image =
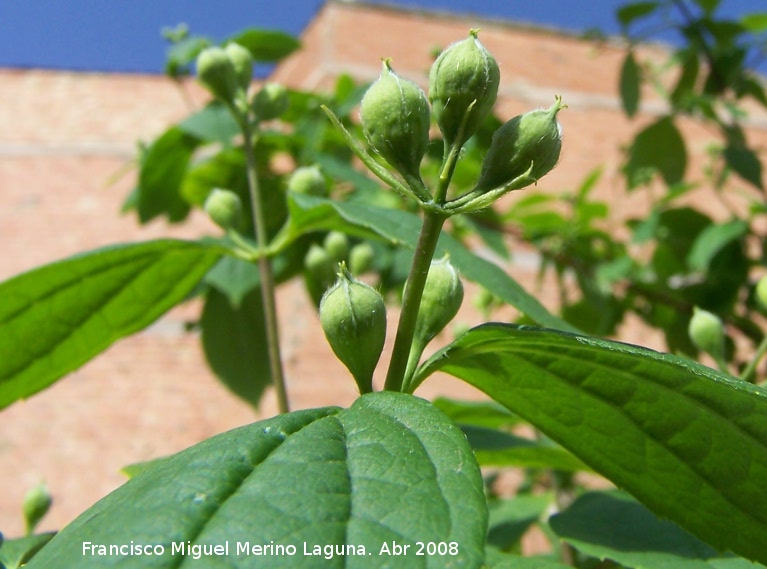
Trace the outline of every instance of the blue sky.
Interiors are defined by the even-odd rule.
[[[298,35],[322,6],[323,0],[1,0],[0,5],[0,67],[26,68],[31,67],[96,71],[162,73],[166,46],[160,32],[163,27],[172,27],[183,22],[194,32],[219,40],[247,27],[276,28]],[[373,0],[377,3],[447,10],[456,13],[479,13],[484,16],[557,27],[576,32],[597,28],[609,33],[618,33],[618,27],[614,15],[616,7],[625,4],[625,0]],[[722,12],[733,18],[754,11],[766,11],[764,0],[722,0]]]

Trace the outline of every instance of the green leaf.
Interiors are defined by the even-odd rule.
[[[175,222],[185,219],[189,212],[189,204],[182,198],[180,187],[192,155],[200,141],[186,133],[175,125],[152,143],[142,161],[139,175],[137,209],[141,223],[145,223],[161,215],[167,216],[170,221]]]
[[[625,58],[621,69],[620,80],[620,92],[623,109],[628,117],[633,117],[638,109],[640,94],[640,69],[635,59],[633,51],[629,51]]]
[[[47,543],[56,535],[55,532],[51,532],[27,536],[15,539],[0,541],[0,569],[16,569],[22,566],[26,563]]]
[[[553,560],[542,557],[524,557],[513,555],[494,552],[488,552],[488,557],[486,567],[489,569],[570,569],[570,567]]]
[[[219,292],[225,295],[233,309],[238,309],[246,295],[260,285],[260,274],[257,264],[234,257],[224,256],[205,276],[205,283],[213,287]]]
[[[183,132],[200,140],[208,142],[219,142],[225,145],[231,144],[232,139],[240,133],[239,127],[226,106],[218,102],[213,102],[182,120],[177,126]]]
[[[767,476],[767,392],[688,360],[625,344],[546,330],[491,323],[469,331],[428,360],[415,377],[418,382],[438,369],[463,379],[525,419],[618,486],[628,490],[655,513],[668,518],[710,544],[760,562],[767,560]]]
[[[249,207],[249,200],[244,155],[241,148],[227,148],[207,158],[197,161],[187,169],[179,190],[182,198],[188,203],[203,208],[204,203],[214,188],[223,188],[233,191],[238,194],[243,201],[243,208]],[[251,226],[246,224],[247,229]]]
[[[566,471],[590,470],[583,463],[566,451],[550,442],[536,441],[498,430],[468,425],[459,425],[465,434],[469,443],[474,450],[479,464],[483,466],[516,466],[530,468],[548,468]]]
[[[291,195],[289,201],[291,224],[286,233],[280,236],[280,246],[284,247],[304,233],[312,231],[334,229],[363,238],[382,238],[392,243],[415,249],[421,225],[421,219],[412,213],[376,207],[361,203],[340,202],[304,195]],[[450,235],[442,233],[434,257],[439,259],[447,253],[454,266],[458,268],[462,276],[481,285],[500,298],[518,309],[538,324],[568,331],[575,330],[570,324],[552,314],[533,296],[528,293],[501,268],[471,252]]]
[[[754,34],[759,34],[767,31],[767,12],[760,12],[744,15],[740,21],[741,25],[748,31]]]
[[[649,16],[659,7],[659,2],[634,2],[620,7],[616,12],[616,16],[622,27],[627,28],[636,20]]]
[[[690,269],[697,271],[707,271],[711,260],[725,247],[734,240],[738,240],[748,232],[749,228],[748,223],[742,220],[735,220],[726,223],[708,226],[698,234],[687,257],[687,263]]]
[[[581,203],[585,201],[601,178],[604,172],[604,166],[598,166],[590,171],[583,179],[578,187],[576,194],[576,203]]]
[[[487,511],[480,471],[460,430],[428,402],[402,393],[381,392],[362,396],[349,409],[325,408],[286,414],[225,433],[187,449],[137,476],[90,508],[67,527],[36,556],[28,568],[133,568],[151,566],[157,569],[194,565],[191,554],[171,556],[172,543],[229,547],[227,556],[205,556],[199,565],[237,569],[326,567],[367,568],[385,567],[438,569],[449,566],[475,568],[482,566],[487,525]],[[123,544],[163,544],[165,555],[146,557],[83,555],[84,543]],[[304,542],[308,548],[341,545],[365,547],[365,556],[304,556]],[[457,543],[457,555],[416,556],[416,542]],[[252,555],[252,546],[273,544],[296,547],[296,554]],[[392,548],[392,542],[409,547],[405,556],[380,555],[384,543]],[[250,543],[249,554],[237,553],[237,543]]]
[[[209,290],[200,322],[202,330],[202,344],[206,358],[211,368],[224,385],[236,395],[257,409],[264,390],[271,382],[271,372],[267,347],[266,330],[260,286],[251,290],[237,307],[231,305],[226,295],[214,289]]]
[[[724,157],[728,167],[744,180],[748,182],[758,189],[764,190],[762,164],[758,156],[754,151],[742,144],[735,144],[731,142],[724,150]]]
[[[502,223],[499,219],[498,221],[492,209],[472,215],[466,215],[462,216],[463,220],[479,237],[486,246],[495,254],[500,258],[506,261],[510,260],[511,256],[510,252],[507,246],[505,237],[503,232],[488,224],[483,222],[480,218],[481,214],[489,213],[488,218],[491,223],[498,227],[502,227]]]
[[[125,466],[120,469],[120,473],[127,477],[128,479],[133,478],[145,471],[160,464],[160,463],[169,457],[164,456],[153,459],[151,459],[130,464]]]
[[[200,243],[175,240],[157,240],[144,243],[112,246],[85,253],[35,269],[0,284],[0,381],[0,408],[38,392],[77,368],[121,338],[144,328],[186,297],[221,254],[221,249]]]
[[[206,47],[210,45],[210,41],[203,37],[197,36],[192,36],[181,39],[172,43],[168,49],[166,54],[165,73],[172,78],[179,78],[190,74],[190,70],[198,54]]]
[[[489,428],[495,428],[512,426],[519,423],[519,418],[512,414],[504,407],[493,401],[483,402],[464,401],[438,397],[432,403],[450,418],[453,422],[458,423]]]
[[[708,560],[719,557],[718,552],[714,549],[667,520],[661,520],[643,506],[621,492],[590,492],[581,496],[565,511],[550,518],[549,523],[552,529],[564,540],[583,553],[602,559],[608,558],[630,568],[714,569]],[[754,569],[761,567],[748,563]]]
[[[714,12],[720,4],[720,0],[694,0],[695,3],[708,15]]]
[[[552,497],[545,495],[522,495],[510,499],[493,501],[489,503],[489,519],[488,544],[501,550],[506,551],[516,545],[531,526],[539,520],[552,502]]]
[[[690,48],[686,50],[678,52],[677,56],[680,60],[681,69],[681,73],[677,82],[670,96],[671,102],[677,107],[683,103],[687,103],[686,99],[694,96],[695,85],[698,78],[700,67],[699,55],[696,49]]]
[[[265,63],[274,63],[286,57],[301,46],[300,41],[294,37],[281,31],[264,29],[251,28],[237,34],[230,38],[227,43],[232,42],[236,43],[248,49],[256,62]]]
[[[643,170],[650,169],[658,171],[666,183],[670,185],[681,181],[686,170],[687,156],[684,140],[670,117],[664,117],[640,132],[635,138],[630,150],[628,163],[626,169],[632,187],[636,186]]]

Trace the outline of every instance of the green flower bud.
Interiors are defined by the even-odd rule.
[[[344,233],[337,231],[331,231],[324,237],[323,246],[331,258],[338,262],[345,261],[349,252],[349,242],[348,237]]]
[[[293,172],[288,181],[288,190],[297,193],[323,197],[328,196],[328,190],[327,183],[318,166],[299,167]]]
[[[197,58],[197,72],[200,81],[214,96],[226,103],[233,103],[236,97],[239,86],[234,64],[225,50],[219,47],[208,47],[200,52]]]
[[[52,498],[45,483],[41,483],[28,491],[23,500],[23,513],[25,520],[27,535],[31,535],[36,527],[48,511],[52,503]]]
[[[259,120],[271,120],[280,117],[287,109],[289,105],[289,99],[287,91],[282,85],[271,83],[266,83],[256,95],[253,100],[252,108]]]
[[[236,43],[229,43],[225,48],[226,53],[232,62],[236,75],[239,86],[247,92],[252,79],[254,61],[251,52],[246,48]]]
[[[375,254],[372,245],[367,242],[363,242],[356,245],[352,248],[349,254],[349,266],[351,273],[359,275],[364,273],[372,268]]]
[[[763,310],[767,311],[767,274],[766,276],[761,277],[757,284],[755,291],[757,301],[759,305]]]
[[[463,287],[457,271],[449,261],[446,255],[442,260],[432,262],[425,282],[411,348],[406,369],[404,387],[410,392],[417,386],[410,383],[426,346],[456,315],[462,303],[464,294]]]
[[[485,318],[489,317],[492,310],[497,303],[496,297],[488,290],[482,286],[472,300],[473,305]]]
[[[688,326],[688,334],[693,344],[700,350],[709,354],[718,361],[723,358],[724,352],[724,331],[722,321],[715,315],[696,306],[693,310],[693,315]]]
[[[242,202],[238,194],[230,190],[214,188],[209,194],[204,204],[204,209],[212,221],[225,230],[233,229],[238,230],[242,227],[243,219],[243,207]]]
[[[325,293],[320,304],[319,313],[322,326],[331,348],[339,359],[352,373],[361,393],[371,392],[373,373],[383,349],[386,331],[386,313],[383,298],[375,289],[353,278],[343,265],[338,281]]]
[[[304,257],[304,277],[307,290],[315,305],[318,306],[324,293],[333,284],[336,279],[336,273],[337,263],[324,248],[316,244],[312,244]]]
[[[490,112],[496,100],[500,79],[500,71],[495,59],[478,40],[478,30],[471,30],[468,38],[453,44],[442,52],[431,67],[429,86],[429,96],[435,117],[446,142],[449,145],[457,144],[461,146],[478,130]],[[461,127],[468,110],[468,114],[461,133]]]
[[[456,315],[463,301],[464,291],[458,272],[449,261],[447,257],[441,260],[432,262],[427,276],[417,320],[414,343],[418,343],[424,346],[440,332]]]
[[[557,97],[555,103],[547,110],[537,110],[515,117],[503,125],[494,133],[489,150],[484,160],[477,188],[485,191],[504,186],[508,189],[519,189],[536,182],[553,168],[558,161],[561,149],[561,126],[556,119],[557,114],[564,106],[561,97]]]
[[[394,73],[389,64],[389,60],[385,60],[380,78],[372,84],[365,94],[361,102],[360,117],[362,126],[370,146],[378,153],[393,167],[404,176],[420,179],[420,164],[426,152],[429,141],[430,113],[428,102],[424,93],[414,82],[401,78]]]

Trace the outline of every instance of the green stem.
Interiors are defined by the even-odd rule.
[[[424,215],[424,220],[404,294],[401,313],[391,359],[385,383],[385,389],[391,391],[401,391],[413,340],[420,305],[424,287],[429,269],[444,222],[446,217],[436,212],[426,211]]]
[[[384,388],[390,391],[400,391],[411,386],[403,386],[406,376],[409,384],[413,370],[408,370],[419,309],[426,280],[443,224],[448,217],[441,208],[445,201],[448,189],[457,161],[461,146],[455,143],[449,148],[446,143],[444,157],[434,194],[433,203],[440,209],[431,209],[424,207],[424,219],[404,293],[401,313],[391,359]]]
[[[745,381],[754,382],[752,377],[754,374],[758,364],[767,352],[767,335],[765,335],[757,349],[757,351],[742,374],[741,379]]]
[[[272,380],[276,390],[279,413],[287,413],[289,409],[281,358],[276,310],[274,278],[270,258],[263,254],[258,260],[258,264],[261,283],[261,290],[267,338],[267,347]],[[243,118],[241,122],[247,163],[247,175],[257,244],[260,251],[266,250],[268,243],[268,238],[262,196],[257,176],[253,129],[247,118]]]
[[[437,186],[434,193],[434,202],[438,205],[443,205],[446,199],[447,191],[449,185],[456,166],[458,157],[460,152],[461,146],[456,144],[449,146],[445,143],[445,157],[442,164]]]

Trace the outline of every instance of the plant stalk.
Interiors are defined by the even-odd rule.
[[[424,215],[424,220],[404,293],[401,313],[391,359],[385,383],[385,390],[401,392],[414,336],[417,319],[425,283],[438,240],[446,217],[436,212],[426,211]]]
[[[284,413],[289,412],[289,407],[281,358],[276,307],[274,278],[270,258],[266,255],[261,255],[258,261],[267,340],[267,348],[270,365],[271,376],[275,387],[279,412]],[[251,201],[251,206],[257,244],[260,251],[265,251],[268,245],[268,240],[262,195],[258,181],[254,148],[254,138],[253,129],[247,118],[242,118],[241,127],[243,132],[247,166],[247,175]]]
[[[449,216],[438,210],[424,209],[424,219],[404,293],[401,313],[391,359],[385,383],[385,390],[394,391],[402,391],[408,367],[423,290],[439,237],[444,223]],[[449,147],[445,144],[445,153],[440,171],[438,184],[434,192],[434,203],[441,208],[446,199],[447,192],[456,164],[460,149],[459,145],[455,144]]]
[[[754,379],[753,376],[757,366],[767,352],[767,335],[765,335],[757,349],[755,354],[744,371],[741,376],[742,380],[754,383]]]

